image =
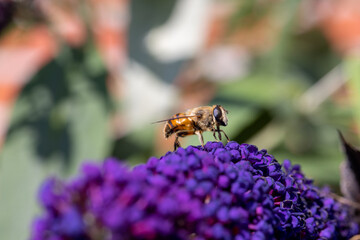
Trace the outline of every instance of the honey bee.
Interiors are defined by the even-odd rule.
[[[228,122],[227,115],[228,111],[220,105],[215,105],[211,106],[202,106],[186,110],[184,113],[178,113],[172,116],[171,118],[154,122],[157,123],[162,122],[166,122],[164,128],[164,135],[167,140],[172,134],[175,134],[174,150],[181,146],[178,138],[196,134],[197,135],[202,146],[204,147],[204,142],[202,133],[206,131],[212,131],[214,138],[218,141],[216,134],[217,132],[219,140],[221,140],[221,131],[225,136],[228,142],[230,140],[224,131],[220,129],[220,126],[227,126]]]

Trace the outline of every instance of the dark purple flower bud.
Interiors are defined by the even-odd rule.
[[[170,197],[163,198],[160,200],[158,208],[159,209],[159,213],[165,216],[170,215],[176,215],[177,213],[178,208],[177,203],[174,198]]]
[[[199,183],[196,188],[194,192],[195,195],[200,197],[204,197],[208,194],[210,193],[210,192],[213,188],[213,183],[209,181],[203,181]]]
[[[288,177],[285,178],[285,184],[286,188],[290,188],[294,186],[294,179],[293,178],[288,176]]]
[[[192,169],[197,169],[201,168],[201,162],[199,158],[198,158],[194,155],[190,155],[188,158],[188,162],[187,160],[188,166]]]
[[[274,205],[274,201],[269,197],[265,198],[262,202],[263,206],[268,208],[271,209],[272,209]]]
[[[209,152],[217,150],[219,148],[224,148],[224,145],[220,142],[208,142],[204,145],[206,146],[204,147],[207,152]]]
[[[334,234],[335,228],[333,225],[329,225],[327,228],[323,229],[320,233],[320,237],[327,239],[329,239],[334,238]]]
[[[231,158],[231,156],[228,151],[224,148],[219,148],[215,150],[214,153],[213,153],[216,158],[220,161],[224,163],[227,162],[229,162]]]
[[[149,183],[149,184],[157,186],[160,188],[164,188],[168,187],[170,183],[166,177],[161,175],[151,175],[153,176],[149,176],[147,180]]]
[[[230,152],[229,152],[233,161],[237,162],[237,161],[241,160],[241,156],[239,151],[237,150],[230,150]]]
[[[238,220],[239,222],[243,222],[247,223],[248,221],[249,215],[248,211],[240,207],[234,207],[229,210],[229,218],[232,220]]]
[[[40,240],[44,239],[44,236],[46,232],[49,228],[47,219],[45,218],[35,218],[33,224],[32,223],[33,235],[33,240]]]
[[[282,183],[278,182],[275,182],[274,187],[274,188],[279,195],[281,195],[285,193],[285,187]]]
[[[237,142],[231,141],[226,145],[226,149],[231,150],[235,149],[233,150],[237,150],[241,147],[240,146]]]
[[[67,237],[72,238],[74,239],[79,238],[84,235],[84,225],[82,217],[79,211],[73,208],[69,208],[59,215],[59,216],[52,226],[52,231],[57,234],[59,235],[63,235]]]
[[[283,224],[287,223],[290,217],[291,217],[291,213],[287,210],[283,209],[279,209],[277,212],[277,216],[279,219],[281,224]]]
[[[215,240],[216,239],[228,239],[230,240],[231,238],[231,236],[227,229],[221,224],[220,223],[216,223],[212,228],[213,232],[213,234],[212,234]]]
[[[286,200],[295,201],[293,202],[297,201],[298,197],[298,194],[294,191],[293,190],[295,189],[291,189],[287,191],[286,190],[285,196],[285,200]]]
[[[291,162],[287,159],[285,159],[283,163],[283,167],[287,174],[288,173],[291,171],[291,166],[292,168]]]
[[[319,196],[318,192],[313,189],[309,189],[305,191],[304,190],[303,197],[304,195],[307,199],[311,200],[315,200],[321,197]]]
[[[227,168],[225,171],[226,176],[230,177],[229,178],[229,179],[234,180],[238,177],[238,171],[234,168]]]
[[[225,175],[220,175],[218,179],[218,186],[224,188],[228,188],[230,185],[230,181],[229,177],[228,177]]]
[[[196,188],[198,183],[197,180],[193,179],[188,179],[190,180],[187,180],[186,184],[186,188],[190,191],[196,190],[194,189]]]
[[[96,181],[100,179],[101,178],[101,174],[100,170],[96,164],[94,163],[84,163],[82,166],[82,171],[87,177],[89,181]]]
[[[257,231],[253,233],[251,237],[251,240],[266,240],[267,238],[262,231]]]
[[[299,225],[299,220],[296,216],[292,216],[291,219],[291,224],[293,229],[296,229]]]
[[[316,223],[314,218],[313,217],[309,217],[311,218],[308,218],[304,221],[306,221],[306,226],[308,230],[310,233],[314,233],[316,227]]]
[[[227,222],[229,219],[229,211],[227,207],[223,206],[217,211],[217,218],[222,222]]]
[[[163,166],[162,170],[162,174],[163,174],[168,177],[175,177],[177,174],[176,168],[170,165],[171,166]]]
[[[60,201],[65,197],[61,194],[63,187],[63,186],[60,182],[53,178],[50,178],[47,180],[41,185],[40,190],[38,196],[39,199],[46,208],[57,208],[60,203]]]
[[[155,157],[151,157],[148,159],[147,166],[150,170],[155,170],[159,161],[159,159]]]
[[[221,202],[218,200],[213,200],[215,201],[210,201],[209,203],[204,206],[204,212],[205,216],[211,216],[215,215],[215,214],[220,207],[221,206]]]

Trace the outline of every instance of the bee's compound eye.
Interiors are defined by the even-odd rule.
[[[217,123],[223,126],[227,126],[227,118],[225,113],[224,112],[224,116],[222,110],[218,104],[214,109],[213,112],[214,117]]]
[[[219,121],[221,120],[222,113],[219,107],[218,106],[214,108],[213,113],[216,120]]]

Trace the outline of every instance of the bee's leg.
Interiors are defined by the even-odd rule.
[[[217,126],[217,127],[218,136],[221,142],[222,139],[221,135],[220,131],[221,131],[219,126]]]
[[[220,131],[224,134],[228,142],[231,140],[229,138],[223,130],[219,130],[219,135],[220,133]]]
[[[214,139],[217,141],[219,141],[216,136],[216,130],[214,130],[213,133]]]
[[[178,139],[180,136],[181,138],[186,136],[189,135],[193,134],[193,131],[187,130],[183,130],[181,131],[176,132],[176,136],[174,144],[174,150],[175,150],[179,147],[181,147],[180,143]]]
[[[196,131],[195,134],[198,135],[199,139],[199,140],[201,143],[202,147],[204,147],[204,142],[202,133],[200,131]]]
[[[179,140],[178,141],[179,136],[176,136],[174,144],[174,151],[179,147],[181,147]]]

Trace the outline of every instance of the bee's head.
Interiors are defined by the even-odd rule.
[[[220,105],[215,105],[215,107],[213,109],[213,115],[215,123],[216,123],[223,126],[227,126],[228,121],[227,116],[228,111],[225,109]]]

